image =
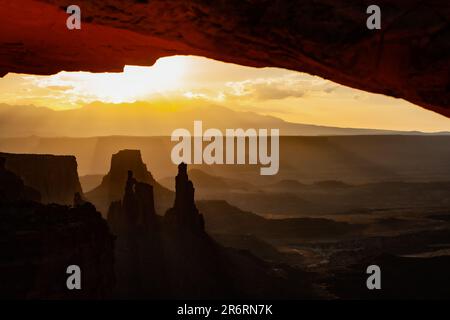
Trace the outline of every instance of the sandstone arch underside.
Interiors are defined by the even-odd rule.
[[[138,0],[130,1],[108,0],[101,1],[27,0],[12,1],[0,0],[0,76],[10,73],[53,74],[62,70],[99,72],[121,71],[124,65],[151,65],[160,57],[178,54],[198,55],[228,62],[257,67],[273,66],[310,73],[355,88],[402,98],[450,117],[450,5],[448,1],[382,0],[375,1],[382,9],[382,30],[366,29],[366,8],[372,1],[352,0],[213,0]],[[68,30],[66,26],[66,6],[78,4],[82,11],[82,30]]]

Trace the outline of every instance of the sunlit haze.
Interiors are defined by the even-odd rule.
[[[18,74],[9,74],[0,80],[0,103],[12,105],[31,105],[59,110],[79,108],[97,101],[115,104],[166,99],[173,99],[181,103],[188,100],[192,103],[221,105],[234,110],[243,111],[250,111],[265,115],[271,115],[291,122],[344,127],[390,129],[395,130],[416,130],[428,132],[441,131],[450,131],[450,120],[444,117],[403,100],[366,92],[346,87],[321,78],[302,73],[274,68],[253,68],[230,64],[195,56],[173,56],[159,59],[152,67],[126,66],[122,73],[61,72],[50,76],[42,76]]]

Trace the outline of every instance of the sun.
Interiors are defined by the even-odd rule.
[[[153,66],[149,67],[129,66],[125,66],[121,81],[125,81],[130,84],[127,86],[129,93],[134,94],[158,92],[171,91],[178,89],[183,85],[183,75],[186,73],[188,64],[188,58],[181,56],[173,56],[175,57],[162,58],[158,60]]]
[[[115,103],[134,102],[139,100],[143,100],[150,97],[156,93],[163,94],[177,90],[181,88],[183,84],[183,77],[187,70],[189,64],[188,57],[184,56],[172,56],[158,59],[154,65],[149,67],[139,66],[125,66],[123,72],[113,73],[68,72],[63,72],[47,77],[34,77],[35,84],[42,88],[64,88],[65,95],[75,97],[86,102],[99,101],[110,103]]]
[[[158,93],[163,93],[179,89],[183,83],[182,78],[186,71],[187,65],[187,61],[186,57],[179,56],[160,58],[154,65],[149,67],[135,66],[125,66],[123,72],[119,73],[109,73],[97,74],[87,73],[86,90],[96,96],[97,100],[116,103],[127,102],[131,102],[147,98],[153,94]]]

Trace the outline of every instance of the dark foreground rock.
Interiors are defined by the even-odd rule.
[[[180,164],[176,184],[176,195],[173,207],[169,209],[164,217],[155,215],[153,206],[146,201],[152,197],[141,197],[145,190],[152,191],[151,187],[135,180],[130,171],[125,187],[123,200],[111,204],[107,220],[117,236],[116,247],[116,262],[117,285],[114,297],[130,299],[160,298],[201,299],[236,298],[308,298],[316,295],[312,285],[313,275],[285,265],[269,263],[258,258],[246,251],[226,248],[215,242],[204,230],[203,217],[196,207],[194,200],[194,188],[187,175],[186,165]]]
[[[92,204],[85,201],[80,193],[71,196],[74,203],[73,207],[54,204],[42,204],[38,202],[40,195],[36,190],[25,185],[21,178],[13,172],[5,168],[5,159],[0,156],[0,298],[15,299],[97,299],[110,297],[115,283],[114,270],[114,240],[106,222]],[[74,265],[80,268],[81,290],[68,290],[67,281],[72,272],[67,268]],[[30,158],[18,156],[16,164],[26,164]]]
[[[34,202],[20,202],[0,203],[0,297],[11,299],[98,299],[110,297],[115,283],[114,268],[114,238],[110,233],[106,222],[91,204],[87,203],[77,207],[71,207],[59,205],[45,205]],[[67,290],[66,281],[69,276],[66,272],[69,265],[78,265],[81,270],[81,284],[82,290]]]
[[[328,287],[336,296],[342,299],[450,299],[450,278],[448,275],[450,268],[450,256],[439,256],[427,258],[417,257],[404,257],[387,254],[381,254],[381,255],[360,261],[344,269],[336,271],[328,280]],[[381,290],[367,290],[366,281],[369,276],[366,272],[368,265],[379,265],[381,272]]]

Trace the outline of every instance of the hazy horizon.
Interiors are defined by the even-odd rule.
[[[262,115],[255,112],[234,110],[219,104],[205,102],[199,103],[182,97],[176,100],[160,98],[159,100],[116,104],[112,103],[94,102],[76,109],[56,110],[47,107],[27,106],[20,106],[0,104],[0,121],[2,125],[0,132],[1,137],[87,137],[114,136],[170,136],[173,130],[180,128],[185,128],[192,131],[194,121],[202,120],[204,128],[216,128],[223,130],[230,128],[256,129],[263,128],[279,128],[281,136],[319,136],[347,135],[398,134],[449,134],[450,130],[442,132],[397,131],[378,129],[323,126],[289,122],[274,116]]]
[[[123,72],[114,73],[63,72],[54,75],[44,76],[17,74],[9,74],[0,79],[0,116],[9,118],[0,120],[5,125],[14,120],[17,114],[8,114],[9,106],[29,106],[20,116],[30,121],[14,126],[43,125],[55,125],[55,119],[41,114],[35,118],[36,110],[46,112],[49,116],[51,109],[66,113],[59,114],[73,116],[77,110],[110,104],[116,107],[126,107],[145,104],[156,106],[156,112],[167,113],[163,120],[180,116],[180,110],[187,106],[201,118],[204,114],[205,107],[222,107],[237,112],[252,112],[258,115],[258,119],[268,116],[291,123],[343,128],[359,128],[384,130],[434,132],[450,131],[450,119],[403,100],[350,88],[319,77],[303,73],[276,68],[251,68],[194,56],[174,56],[159,59],[152,67],[125,66]],[[120,116],[132,122],[131,114],[138,119],[149,115],[147,110],[140,112],[128,109]],[[100,126],[111,117],[105,112],[96,119]],[[78,119],[64,119],[64,123],[72,123]],[[117,133],[100,133],[101,135],[122,134],[120,128]],[[253,127],[258,127],[264,123],[255,123]],[[136,135],[148,135],[144,132]]]

